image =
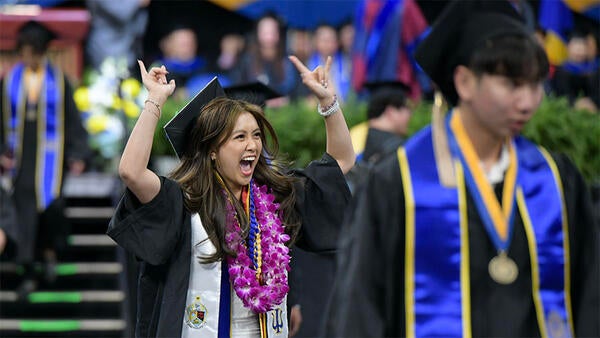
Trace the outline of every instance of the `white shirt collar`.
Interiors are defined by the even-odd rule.
[[[504,179],[504,175],[509,166],[510,162],[508,147],[505,145],[503,145],[500,156],[499,160],[491,166],[490,171],[486,172],[486,176],[490,184],[494,185],[500,183]],[[483,169],[483,165],[481,162],[480,164]]]

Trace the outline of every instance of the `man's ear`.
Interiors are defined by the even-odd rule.
[[[476,76],[470,69],[462,65],[460,65],[455,68],[454,75],[454,85],[460,101],[470,101],[476,95],[477,81]]]

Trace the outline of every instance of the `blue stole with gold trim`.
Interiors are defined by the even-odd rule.
[[[37,142],[35,178],[36,196],[38,210],[43,210],[59,195],[62,182],[62,177],[64,149],[64,79],[61,72],[47,63],[45,68],[43,84],[37,105],[38,112],[37,117]],[[18,164],[11,174],[15,178],[21,158],[24,126],[27,101],[27,96],[24,79],[25,75],[25,68],[23,64],[17,64],[8,75],[4,90],[5,100],[8,104],[4,108],[4,127],[8,149],[12,151]]]
[[[464,164],[455,157],[453,164],[456,176],[456,187],[445,187],[440,183],[436,163],[431,128],[428,127],[416,135],[402,148],[397,151],[404,189],[406,213],[405,274],[405,295],[406,335],[410,337],[430,336],[471,337],[471,318],[469,252],[466,185]],[[549,155],[542,149],[520,137],[514,141],[518,164],[516,201],[528,238],[531,265],[533,298],[540,332],[543,337],[563,335],[572,336],[573,331],[570,298],[568,235],[561,183],[555,164]]]

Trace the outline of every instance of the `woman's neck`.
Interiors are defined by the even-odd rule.
[[[269,60],[273,60],[276,58],[277,54],[277,48],[269,47],[261,47],[260,49],[260,53],[263,59]]]

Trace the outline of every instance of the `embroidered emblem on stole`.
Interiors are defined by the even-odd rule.
[[[199,296],[196,296],[194,301],[186,307],[185,321],[188,326],[193,329],[199,329],[203,327],[206,323],[207,310],[205,306],[201,302]]]

